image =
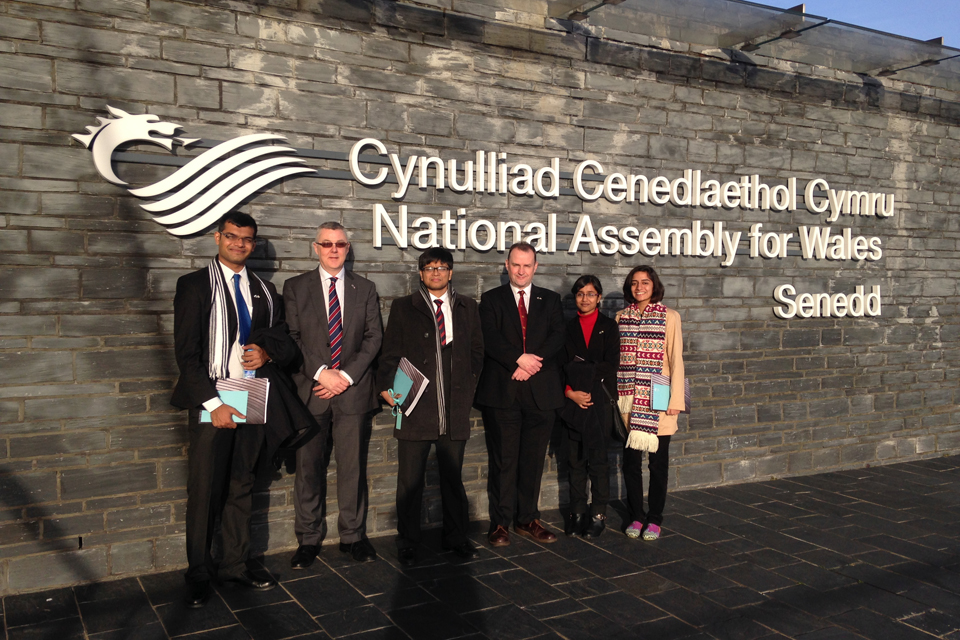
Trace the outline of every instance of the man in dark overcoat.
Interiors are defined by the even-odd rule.
[[[465,446],[470,436],[469,416],[484,357],[483,340],[477,303],[471,298],[455,292],[450,283],[453,273],[453,255],[444,248],[430,248],[419,257],[420,288],[416,293],[393,301],[384,338],[378,378],[381,395],[389,405],[408,406],[410,399],[391,392],[401,358],[405,358],[430,381],[411,413],[400,416],[400,428],[394,432],[398,442],[397,514],[397,544],[401,565],[412,566],[417,560],[417,547],[421,540],[421,510],[428,453],[435,445],[439,472],[443,520],[442,547],[463,558],[473,557],[477,551],[468,540],[469,506],[461,475]]]

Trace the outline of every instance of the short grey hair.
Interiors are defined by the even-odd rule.
[[[317,235],[319,235],[320,231],[325,230],[342,231],[347,238],[348,242],[350,239],[350,235],[347,231],[345,227],[339,222],[330,220],[332,221],[326,221],[320,224],[317,229]]]

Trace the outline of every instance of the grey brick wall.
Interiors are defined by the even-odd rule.
[[[666,303],[681,313],[695,408],[674,439],[671,480],[673,488],[722,484],[953,453],[960,450],[957,404],[960,343],[956,273],[960,264],[960,96],[949,91],[784,64],[753,67],[729,64],[695,51],[673,52],[568,33],[545,19],[546,2],[428,2],[433,8],[376,0],[286,0],[268,3],[194,3],[158,0],[42,3],[0,2],[0,593],[10,593],[183,566],[185,418],[167,403],[177,373],[172,352],[172,293],[177,277],[204,264],[212,253],[209,235],[180,239],[165,232],[125,191],[99,178],[88,151],[69,138],[113,106],[178,122],[190,136],[222,141],[243,133],[277,132],[298,148],[345,151],[361,137],[378,137],[394,152],[469,158],[476,150],[501,151],[537,167],[558,156],[565,172],[582,159],[595,158],[609,171],[672,175],[691,167],[722,181],[757,172],[768,183],[824,177],[834,186],[897,193],[897,214],[891,219],[841,219],[835,226],[883,238],[883,259],[873,263],[738,258],[728,269],[711,259],[667,256],[652,259],[668,284]],[[389,188],[369,189],[347,180],[292,179],[244,205],[263,226],[253,267],[277,284],[313,266],[309,242],[318,221],[341,219],[354,233],[354,269],[378,283],[386,317],[391,300],[412,290],[417,252],[371,248],[371,208],[377,201],[395,212]],[[439,215],[444,208],[466,207],[471,218],[535,220],[555,212],[567,233],[582,212],[600,223],[683,227],[696,218],[744,231],[758,221],[768,230],[787,231],[820,221],[802,210],[792,213],[585,203],[570,195],[549,200],[412,189],[405,200],[412,215]],[[790,281],[803,291],[847,291],[868,281],[883,286],[883,315],[867,319],[777,319],[771,311],[773,286]],[[583,273],[597,273],[610,295],[605,308],[616,311],[622,278],[640,257],[560,253],[542,256],[538,281],[563,293]],[[294,545],[291,475],[264,471],[255,519],[259,548],[279,549]],[[388,420],[378,416],[369,453],[371,533],[392,531],[396,449]],[[501,254],[459,252],[455,284],[473,297],[501,282]],[[486,452],[478,414],[463,470],[474,517],[485,518]],[[551,452],[541,504],[554,507],[566,494]],[[133,183],[153,182],[170,168],[124,164],[118,170]],[[429,521],[440,521],[436,488],[427,495]],[[311,165],[342,170],[346,164],[329,161]]]

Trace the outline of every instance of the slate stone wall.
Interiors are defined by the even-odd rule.
[[[379,138],[394,152],[469,159],[477,150],[498,151],[539,168],[558,155],[564,172],[587,157],[601,161],[606,170],[676,176],[689,167],[721,181],[756,172],[769,184],[823,177],[835,188],[894,192],[898,206],[893,218],[841,219],[833,226],[882,237],[883,259],[873,262],[738,258],[725,269],[713,258],[569,255],[562,250],[580,213],[590,213],[597,224],[686,227],[694,218],[743,231],[760,221],[767,232],[823,222],[802,209],[792,213],[585,203],[571,195],[549,200],[413,189],[404,201],[414,215],[439,215],[444,208],[466,207],[471,218],[531,221],[558,213],[561,250],[541,257],[538,284],[566,293],[579,274],[597,273],[609,294],[604,308],[616,311],[622,277],[641,260],[656,264],[667,285],[666,303],[681,313],[695,408],[672,445],[671,484],[677,490],[955,453],[960,449],[958,418],[958,238],[960,234],[960,98],[952,92],[783,63],[733,64],[674,42],[674,50],[600,40],[577,26],[544,20],[546,2],[402,4],[385,1],[290,0],[267,3],[191,3],[165,0],[0,2],[0,592],[8,593],[184,566],[185,417],[167,404],[177,371],[172,352],[172,295],[177,277],[204,265],[214,252],[210,234],[180,239],[166,232],[125,190],[100,179],[88,151],[71,138],[112,106],[182,124],[185,136],[218,141],[253,132],[281,133],[297,148],[344,152],[361,137]],[[386,318],[391,300],[412,291],[418,251],[371,247],[371,209],[378,202],[395,212],[389,188],[367,189],[350,180],[294,178],[245,204],[262,226],[253,268],[277,284],[316,265],[309,248],[315,224],[340,219],[353,232],[353,269],[377,283]],[[791,282],[801,291],[850,292],[858,283],[882,285],[882,317],[781,320],[773,315],[772,289]],[[396,449],[388,419],[377,416],[369,451],[371,535],[392,532]],[[264,472],[255,515],[260,549],[294,546],[291,475]],[[502,282],[502,253],[458,252],[455,285],[473,297]],[[486,452],[478,414],[464,470],[474,516],[485,517]],[[117,163],[120,176],[134,184],[154,183],[170,166]],[[554,507],[565,495],[551,451],[541,505]],[[430,523],[440,521],[436,487],[428,494]],[[345,171],[344,161],[310,159],[310,166]]]

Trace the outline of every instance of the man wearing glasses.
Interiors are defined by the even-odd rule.
[[[470,436],[470,411],[484,356],[483,341],[477,304],[472,298],[456,293],[450,284],[453,273],[453,255],[444,248],[430,248],[419,257],[420,288],[412,295],[397,299],[392,303],[377,379],[382,396],[389,405],[404,404],[406,398],[396,395],[392,388],[401,358],[406,358],[430,381],[414,410],[401,418],[400,429],[394,431],[398,444],[397,508],[398,554],[401,565],[411,566],[417,562],[417,547],[421,540],[421,511],[427,459],[432,444],[436,447],[442,505],[442,547],[465,559],[475,556],[477,551],[467,537],[469,524],[469,506],[461,475],[465,446]]]
[[[296,451],[297,471],[295,481],[295,532],[300,546],[291,560],[292,569],[303,569],[313,564],[326,532],[325,516],[327,444],[331,431],[337,468],[337,481],[339,548],[358,562],[373,561],[377,555],[365,535],[367,492],[365,461],[370,428],[367,415],[378,406],[371,366],[381,346],[382,324],[376,287],[372,282],[344,268],[350,246],[344,227],[339,222],[329,221],[320,225],[312,249],[319,259],[319,268],[285,281],[283,295],[290,334],[303,351],[303,367],[294,377],[300,396],[321,427],[320,433]]]
[[[246,416],[220,399],[215,381],[223,378],[245,378],[245,372],[255,372],[271,360],[262,347],[247,342],[252,333],[272,326],[283,332],[282,307],[274,285],[249,272],[244,265],[256,246],[257,223],[248,215],[234,211],[223,216],[214,235],[219,254],[206,267],[182,277],[177,282],[174,304],[175,353],[180,375],[170,401],[173,406],[188,410],[189,451],[186,518],[187,590],[183,603],[190,608],[200,608],[208,602],[213,577],[254,590],[274,589],[278,582],[256,567],[247,565],[250,543],[251,492],[257,460],[264,442],[263,425],[238,425]],[[218,569],[210,553],[216,516],[221,515],[223,557]],[[209,412],[209,421],[201,422],[201,408]]]

